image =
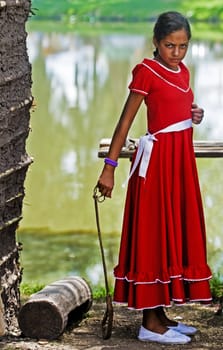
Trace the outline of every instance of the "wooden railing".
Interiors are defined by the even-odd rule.
[[[199,158],[219,158],[223,157],[223,142],[215,141],[194,141],[194,146],[195,156]],[[136,148],[138,143],[138,139],[127,139],[125,144],[122,149],[119,157],[122,158],[131,158]],[[98,155],[99,158],[105,158],[107,155],[111,141],[111,139],[105,138],[100,141]]]

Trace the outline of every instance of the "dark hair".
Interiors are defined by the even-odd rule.
[[[188,37],[189,41],[191,37],[191,32],[190,25],[187,19],[181,13],[174,11],[170,11],[168,12],[162,13],[158,18],[155,24],[153,32],[154,34],[154,38],[159,42],[163,39],[168,35],[178,30],[185,29],[186,32]],[[155,56],[157,53],[157,49],[154,53]]]

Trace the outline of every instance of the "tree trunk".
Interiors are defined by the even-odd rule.
[[[22,208],[24,193],[24,181],[28,167],[32,161],[27,154],[25,149],[26,139],[29,133],[30,109],[32,104],[31,85],[31,67],[28,58],[26,44],[27,33],[24,27],[30,12],[31,0],[6,0],[0,2],[0,291],[3,307],[1,314],[5,324],[5,329],[8,334],[18,334],[18,328],[17,318],[20,305],[20,300],[19,287],[21,279],[21,269],[19,263],[19,251],[21,247],[16,241],[16,231],[18,224],[22,217]]]
[[[92,294],[90,288],[84,279],[76,276],[72,277],[69,277],[50,284],[40,291],[34,294],[23,306],[20,311],[18,320],[20,328],[25,336],[32,338],[56,339],[64,330],[69,320],[76,321],[81,320],[83,316],[90,308],[92,304]]]

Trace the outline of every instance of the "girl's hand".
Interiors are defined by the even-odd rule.
[[[193,103],[192,106],[191,113],[192,111],[192,122],[195,124],[200,124],[204,116],[204,111],[201,107],[200,109],[197,104]]]
[[[97,186],[102,196],[108,197],[111,198],[112,191],[114,186],[114,167],[113,167],[109,165],[105,165],[101,174],[98,181]]]

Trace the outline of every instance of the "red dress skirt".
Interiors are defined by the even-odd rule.
[[[209,282],[212,274],[207,263],[206,244],[206,237],[203,210],[197,172],[192,140],[193,128],[180,131],[161,134],[156,136],[146,178],[139,177],[137,167],[129,181],[126,199],[118,264],[114,270],[115,280],[114,301],[127,303],[129,308],[140,309],[153,308],[161,306],[170,306],[172,301],[179,304],[191,301],[211,302],[211,296]],[[179,121],[187,119],[190,112],[193,96],[191,91],[186,85],[188,81],[188,72],[184,65],[180,65],[179,74],[173,73],[152,60],[144,60],[146,65],[140,64],[133,70],[133,79],[130,85],[130,89],[135,92],[144,94],[146,104],[148,108],[148,129],[153,132]],[[168,90],[169,102],[169,110],[165,98],[154,102],[157,96],[162,96],[165,89],[172,90],[172,95]],[[179,95],[176,99],[178,93],[184,102],[183,113],[180,107]],[[178,114],[172,107],[174,99],[178,105]],[[179,82],[176,88],[176,76]],[[160,105],[156,108],[155,102]],[[182,113],[179,119],[180,109]],[[148,69],[147,65],[153,68]]]

